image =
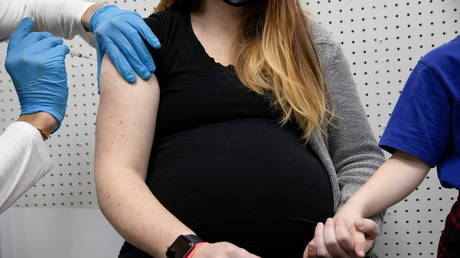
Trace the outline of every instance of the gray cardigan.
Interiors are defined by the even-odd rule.
[[[318,55],[329,95],[335,108],[335,116],[331,124],[326,129],[327,135],[318,131],[314,132],[308,143],[319,158],[329,175],[333,191],[335,211],[354,193],[364,184],[373,173],[384,161],[383,153],[377,145],[358,95],[357,89],[347,62],[339,44],[334,41],[328,32],[316,23],[311,22],[314,46]],[[384,211],[373,218],[382,227]]]

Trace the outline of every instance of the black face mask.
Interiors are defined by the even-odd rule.
[[[236,7],[240,7],[248,4],[255,0],[226,0],[222,0],[225,2],[231,5]]]

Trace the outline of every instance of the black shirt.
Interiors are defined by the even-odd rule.
[[[240,82],[236,76],[232,66],[223,66],[207,55],[203,47],[193,32],[188,14],[177,11],[168,11],[153,15],[145,20],[160,40],[163,47],[159,50],[151,50],[154,59],[158,67],[155,73],[159,81],[161,91],[160,108],[159,106],[157,135],[163,136],[195,128],[204,125],[238,119],[250,119],[254,118],[278,120],[277,114],[272,109],[268,97],[263,97],[251,91]]]
[[[163,44],[161,50],[150,50],[157,65],[156,75],[160,86],[160,102],[155,135],[146,182],[152,192],[168,210],[203,239],[210,242],[228,241],[264,257],[301,257],[306,244],[311,240],[316,223],[333,215],[333,197],[328,175],[318,159],[300,140],[293,123],[283,127],[279,125],[280,114],[272,106],[268,98],[251,91],[239,81],[232,66],[222,66],[209,56],[193,32],[190,21],[190,14],[179,10],[167,10],[144,19]],[[120,257],[150,257],[126,244],[122,250]]]

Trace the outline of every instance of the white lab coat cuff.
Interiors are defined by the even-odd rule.
[[[47,171],[51,169],[52,165],[52,160],[43,138],[37,128],[26,122],[18,121],[11,124],[5,131],[3,136],[7,136],[10,135],[12,140],[13,139],[21,137],[22,138],[27,137],[37,151],[36,150],[36,154],[42,162],[43,169]]]

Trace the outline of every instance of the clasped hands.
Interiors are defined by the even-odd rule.
[[[365,257],[366,252],[371,248],[376,238],[379,234],[379,226],[373,220],[367,219],[348,213],[339,211],[334,218],[329,218],[325,224],[320,223],[316,226],[314,239],[309,242],[304,252],[303,258],[314,258],[321,257],[330,258],[335,257],[344,258],[352,257],[350,258]],[[218,243],[208,244],[200,248],[192,258],[222,257],[223,258],[235,257],[246,258],[255,258],[259,256],[251,254],[245,250],[229,243],[222,242]]]
[[[339,211],[333,218],[329,218],[325,223],[318,223],[315,230],[315,236],[308,244],[304,252],[304,258],[309,258],[326,257],[324,258],[337,257],[342,258],[349,257],[353,258],[360,257],[365,257],[365,253],[373,246],[374,242],[380,231],[379,227],[373,220],[369,219],[363,218],[352,213],[343,212]]]

